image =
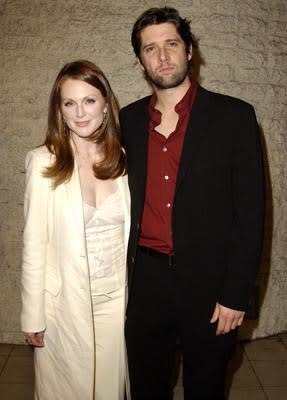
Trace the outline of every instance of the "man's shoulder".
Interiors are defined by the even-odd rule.
[[[252,105],[244,100],[236,97],[212,91],[206,89],[199,85],[198,90],[198,95],[202,97],[203,99],[207,99],[209,101],[210,105],[216,109],[219,108],[229,110],[233,110],[231,109],[238,110],[248,110],[253,111],[254,109]]]
[[[147,108],[151,97],[151,95],[150,95],[136,101],[129,104],[123,107],[120,112],[121,114],[125,114],[134,113],[142,110],[145,108]]]

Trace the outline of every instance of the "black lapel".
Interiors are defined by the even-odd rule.
[[[187,172],[192,166],[199,152],[200,146],[205,135],[206,135],[209,123],[209,92],[202,88],[203,87],[198,86],[195,101],[192,110],[187,130],[184,141],[180,164],[179,167],[175,194],[178,191],[182,183]]]
[[[138,121],[135,126],[136,131],[138,151],[137,160],[137,164],[140,169],[141,167],[141,172],[140,176],[146,177],[147,169],[148,146],[148,140],[149,134],[148,136],[149,126],[149,120],[148,105],[141,110]]]
[[[131,152],[132,150],[132,161],[129,165],[129,173],[130,177],[133,181],[133,187],[137,186],[136,193],[138,193],[138,198],[144,199],[145,195],[145,191],[147,170],[148,146],[149,115],[148,110],[148,105],[150,97],[143,99],[143,103],[137,108],[135,113],[133,113],[132,118],[132,132],[130,132],[133,136]]]

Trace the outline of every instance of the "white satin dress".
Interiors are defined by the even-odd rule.
[[[125,294],[125,267],[124,224],[124,210],[119,190],[108,196],[103,203],[96,208],[84,202],[84,214],[87,249],[91,288],[95,338],[95,400],[123,400],[125,391],[125,380],[126,372],[124,330]]]

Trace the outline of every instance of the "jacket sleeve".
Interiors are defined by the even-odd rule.
[[[23,243],[22,264],[21,287],[22,306],[21,315],[21,327],[23,332],[38,332],[45,329],[45,269],[46,253],[48,238],[48,201],[50,189],[50,179],[44,178],[42,175],[45,166],[44,158],[38,155],[36,150],[27,153],[25,163],[26,175],[24,201],[24,224]]]
[[[252,289],[254,286],[260,262],[263,238],[264,214],[264,178],[263,165],[258,126],[255,114],[253,107],[248,105],[239,114],[236,121],[237,127],[233,145],[232,188],[233,216],[230,253],[227,272],[219,301],[219,303],[227,307],[238,310],[246,310]]]
[[[126,141],[125,132],[126,134],[125,123],[124,112],[122,108],[119,113],[119,119],[121,130],[121,143],[122,147],[126,152]]]

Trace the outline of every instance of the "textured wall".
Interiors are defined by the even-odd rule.
[[[86,58],[96,62],[106,72],[122,106],[148,93],[148,88],[136,66],[129,40],[130,31],[135,18],[148,7],[169,5],[177,7],[183,15],[191,19],[193,31],[200,39],[200,48],[203,61],[201,68],[201,82],[206,88],[242,98],[250,102],[255,106],[262,131],[262,139],[265,150],[267,185],[267,216],[265,249],[259,281],[260,286],[261,312],[258,322],[247,323],[242,332],[242,337],[260,337],[287,330],[287,280],[286,275],[287,217],[286,210],[287,196],[286,167],[287,149],[286,82],[287,60],[287,0],[185,0],[179,1],[119,0],[0,0],[0,83],[0,205],[0,342],[20,342],[19,321],[20,302],[19,287],[21,256],[21,234],[23,223],[22,202],[24,185],[23,164],[26,152],[42,142],[45,130],[48,94],[57,72],[64,63],[79,58]]]

